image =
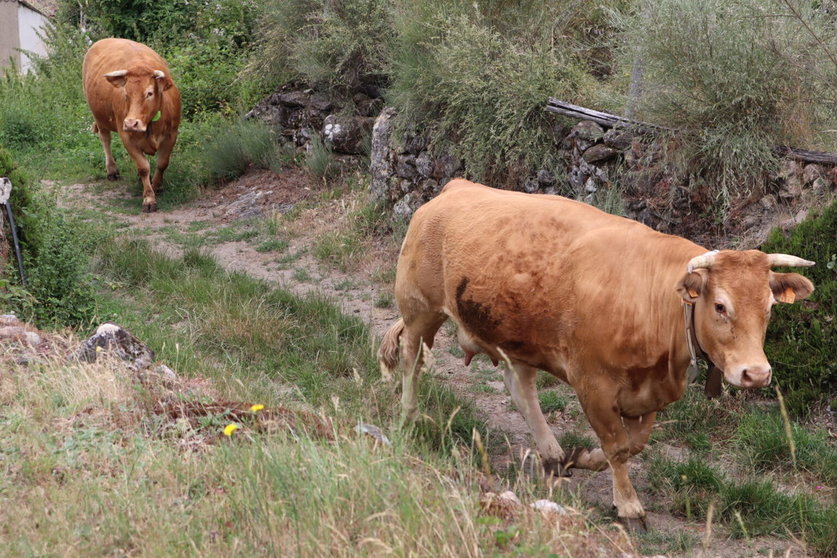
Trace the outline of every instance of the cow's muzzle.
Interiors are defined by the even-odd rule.
[[[768,386],[772,378],[772,370],[769,364],[764,365],[742,366],[735,371],[734,375],[737,382],[734,381],[730,382],[742,388],[758,388]]]
[[[141,120],[137,119],[125,119],[123,122],[123,130],[127,132],[146,132],[146,126]]]

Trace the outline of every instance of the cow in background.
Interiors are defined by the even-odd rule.
[[[813,262],[785,254],[766,254],[756,250],[711,252],[683,238],[659,233],[637,222],[603,212],[586,204],[560,197],[503,191],[459,179],[447,183],[440,195],[417,210],[409,226],[398,261],[395,294],[401,317],[385,334],[378,354],[384,378],[402,362],[402,414],[406,422],[417,418],[417,383],[424,355],[423,346],[432,347],[436,331],[449,318],[456,323],[467,363],[474,353],[487,353],[492,360],[506,360],[505,382],[514,403],[528,423],[547,473],[562,475],[571,467],[613,471],[613,502],[620,518],[633,527],[644,527],[644,510],[628,476],[628,460],[646,445],[658,411],[682,397],[688,381],[687,370],[697,350],[704,353],[721,370],[727,383],[747,389],[768,386],[773,372],[762,348],[772,305],[804,299],[815,287],[801,274],[772,272],[775,266],[810,266]],[[545,419],[536,394],[536,370],[544,370],[572,386],[600,444],[600,449],[562,448]]]
[[[85,55],[83,63],[83,83],[84,93],[95,120],[93,131],[99,135],[105,154],[108,180],[117,180],[119,175],[111,150],[111,132],[118,132],[126,150],[135,163],[143,188],[143,212],[157,211],[155,192],[160,190],[164,172],[168,165],[177,136],[181,115],[181,102],[179,92],[173,81],[167,64],[156,52],[141,43],[119,38],[107,38],[94,43]],[[149,180],[150,166],[145,156],[158,154],[153,180]]]

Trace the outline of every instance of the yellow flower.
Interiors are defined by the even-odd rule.
[[[238,425],[234,423],[229,423],[224,429],[223,433],[227,436],[232,436],[232,435],[239,427]]]
[[[263,409],[264,409],[264,405],[260,404],[255,404],[250,407],[250,411],[255,413]]]

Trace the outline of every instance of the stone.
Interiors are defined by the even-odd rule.
[[[583,152],[582,156],[585,161],[589,163],[593,163],[606,161],[612,159],[618,155],[618,151],[603,144],[595,144]]]
[[[769,210],[776,206],[777,201],[774,196],[768,194],[763,197],[759,200],[759,203],[764,209]]]
[[[416,168],[416,156],[409,154],[402,154],[397,156],[396,161],[396,173],[400,178],[413,179],[418,176],[418,172]]]
[[[94,334],[80,345],[72,355],[75,359],[87,362],[95,362],[101,354],[111,353],[129,364],[129,367],[136,371],[144,370],[152,364],[155,358],[155,353],[129,332],[114,323],[106,323],[99,326]]]
[[[593,177],[589,177],[584,184],[584,191],[589,193],[593,193],[597,192],[598,188],[596,181]]]
[[[576,147],[581,153],[604,137],[604,129],[596,123],[591,121],[582,121],[572,128],[570,133],[565,139],[563,143],[569,147]]]
[[[536,192],[541,188],[536,176],[530,176],[523,181],[522,187],[525,192],[530,193],[534,193]]]
[[[802,181],[804,185],[808,185],[812,183],[823,174],[821,169],[818,165],[812,164],[808,164],[803,168],[802,175]]]
[[[779,197],[788,200],[798,198],[802,192],[802,183],[799,177],[795,174],[785,178],[784,183],[779,192]]]
[[[602,140],[606,146],[619,151],[623,151],[630,148],[634,139],[634,135],[628,131],[616,128],[611,128],[604,133]]]
[[[421,204],[421,199],[413,193],[408,193],[393,206],[393,215],[398,218],[404,221],[408,221],[412,216],[415,211]]]
[[[428,197],[433,197],[441,191],[441,185],[434,179],[430,178],[425,180],[424,180],[419,184],[418,189]]]
[[[540,169],[537,173],[537,180],[539,184],[542,188],[548,187],[554,185],[556,180],[554,174],[550,171],[546,169]]]
[[[529,505],[536,510],[540,511],[546,514],[551,514],[566,515],[567,513],[563,507],[556,503],[552,501],[544,499],[540,499]]]
[[[374,125],[374,119],[360,116],[347,116],[332,114],[326,117],[323,122],[322,134],[325,141],[334,152],[353,155],[363,154],[365,139],[369,137]]]
[[[310,101],[311,96],[303,91],[298,91],[298,90],[280,94],[275,98],[279,103],[289,107],[304,107],[308,105]]]
[[[816,194],[821,194],[827,192],[830,186],[829,182],[826,178],[820,177],[814,180],[811,187],[813,192]]]
[[[391,107],[387,107],[377,116],[372,132],[372,144],[370,158],[371,181],[370,190],[373,198],[379,201],[389,201],[389,184],[393,169],[392,162],[389,156],[390,150],[390,142],[393,126],[393,120],[397,112]]]
[[[432,175],[432,178],[445,182],[451,178],[455,177],[462,168],[462,161],[457,157],[448,153],[445,153],[436,158]]]
[[[326,96],[322,94],[316,93],[310,97],[310,107],[316,110],[323,112],[328,112],[332,111],[335,107],[334,103]]]
[[[427,151],[423,151],[416,157],[415,161],[415,165],[418,172],[422,177],[427,178],[431,177],[433,173],[433,161],[430,155]]]
[[[411,132],[406,132],[404,140],[404,152],[414,154],[412,155],[417,155],[421,152],[427,149],[429,142],[428,138],[422,135],[418,135]]]

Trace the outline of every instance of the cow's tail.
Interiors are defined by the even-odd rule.
[[[400,318],[385,334],[383,338],[377,354],[381,372],[382,379],[386,381],[391,381],[396,370],[400,359],[400,337],[404,330],[405,325],[403,319]]]

